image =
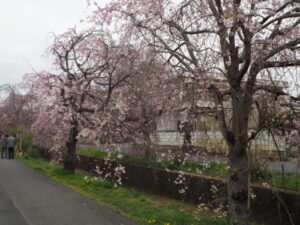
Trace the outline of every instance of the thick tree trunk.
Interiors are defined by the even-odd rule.
[[[229,143],[229,165],[230,167],[228,183],[228,211],[231,224],[236,225],[249,225],[249,208],[250,203],[249,192],[249,163],[247,154],[248,136],[248,125],[249,117],[251,106],[251,98],[242,98],[243,94],[237,91],[235,96],[232,97],[233,116],[232,127],[232,132],[235,140],[231,143]]]
[[[77,143],[78,127],[78,123],[74,121],[68,135],[68,139],[66,143],[66,153],[64,161],[64,170],[65,170],[69,172],[74,173],[76,164],[76,147]]]
[[[246,150],[246,146],[237,142],[230,150],[229,157],[229,162],[230,168],[228,184],[228,211],[231,224],[236,225],[247,225],[249,220],[248,197],[248,179],[249,181],[248,159]]]

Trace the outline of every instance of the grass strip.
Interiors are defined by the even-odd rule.
[[[118,154],[114,153],[110,154],[110,155],[106,152],[100,150],[86,149],[77,149],[77,154],[95,157],[96,158],[109,158],[117,160],[121,162],[133,163],[136,164],[164,169],[188,172],[191,173],[208,175],[209,176],[215,176],[225,178],[228,176],[228,171],[225,167],[229,166],[225,163],[219,162],[220,163],[213,162],[207,163],[209,162],[197,162],[189,160],[186,160],[183,164],[175,163],[171,160],[165,158],[161,158],[157,161],[152,161],[142,156],[134,156],[126,154],[122,155],[122,158],[117,158]]]

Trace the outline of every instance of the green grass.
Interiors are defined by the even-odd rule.
[[[214,162],[208,163],[189,161],[187,161],[183,164],[174,164],[174,162],[166,159],[162,159],[158,162],[154,162],[141,156],[136,156],[126,155],[121,159],[117,159],[116,154],[108,155],[107,153],[99,150],[85,149],[78,149],[77,153],[80,154],[103,158],[109,157],[124,162],[133,163],[146,166],[150,166],[165,169],[188,172],[188,173],[201,174],[214,177],[227,178],[228,176],[228,170],[227,168],[228,164],[224,163],[218,163]],[[252,183],[267,183],[272,186],[287,189],[300,191],[300,175],[288,173],[284,173],[284,180],[280,172],[264,171],[258,175],[251,178]]]
[[[158,162],[154,162],[144,157],[140,156],[124,155],[121,159],[117,159],[117,154],[112,154],[109,156],[106,152],[98,150],[88,149],[78,149],[76,154],[80,154],[100,158],[107,158],[107,157],[118,160],[118,161],[137,164],[147,166],[157,167],[157,168],[173,170],[189,172],[189,173],[204,174],[210,176],[214,176],[226,178],[229,172],[226,170],[227,164],[225,163],[214,163],[216,162],[209,163],[205,163],[190,161],[189,160],[182,164],[176,164],[171,160],[164,159],[160,159]]]
[[[62,170],[60,166],[46,162],[38,158],[33,158],[25,155],[23,158],[18,158],[23,162],[36,170],[41,172],[53,179],[83,194],[83,195],[93,199],[100,203],[108,206],[112,208],[117,212],[133,220],[142,225],[150,224],[161,225],[228,225],[225,219],[217,219],[210,216],[202,216],[192,210],[183,210],[180,204],[169,201],[160,202],[159,204],[149,196],[141,193],[131,188],[121,187],[114,187],[114,184],[108,181],[98,180],[92,177],[83,172],[77,170],[75,174],[68,173]]]
[[[291,161],[292,160],[292,156],[291,158],[288,154],[284,154],[282,157],[282,160],[285,161]]]
[[[278,172],[274,172],[268,171],[261,174],[263,175],[255,179],[253,179],[253,182],[260,183],[266,183],[270,185],[275,187],[293,190],[300,191],[300,175],[298,174],[299,175],[292,173],[284,173],[282,177],[282,173]]]
[[[77,149],[77,154],[80,154],[90,156],[101,158],[105,158],[108,157],[108,153],[103,151],[94,150],[90,149]]]

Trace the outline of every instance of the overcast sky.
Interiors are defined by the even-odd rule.
[[[86,0],[0,0],[0,27],[1,31],[0,38],[0,84],[13,83],[20,82],[24,73],[32,72],[31,65],[36,71],[50,69],[50,60],[45,57],[45,51],[51,43],[52,33],[59,34],[76,25],[83,18],[88,14]],[[109,1],[107,0],[101,0],[102,3]]]

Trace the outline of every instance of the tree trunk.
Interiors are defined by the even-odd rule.
[[[69,172],[74,173],[76,164],[76,148],[77,142],[78,128],[78,124],[76,120],[75,122],[73,122],[70,130],[68,135],[68,139],[66,143],[66,153],[64,161],[64,170]]]
[[[249,164],[247,152],[248,138],[248,125],[249,117],[251,106],[251,98],[245,97],[244,99],[242,93],[237,91],[235,96],[232,97],[233,116],[232,125],[232,132],[235,140],[231,143],[229,143],[229,167],[230,165],[228,184],[228,209],[229,217],[231,224],[236,225],[249,225],[249,207],[250,203],[249,192]]]
[[[174,158],[174,163],[180,165],[186,160],[186,154],[189,154],[193,152],[192,139],[193,125],[191,121],[188,121],[184,122],[179,132],[183,134],[183,144],[181,148],[181,150]]]
[[[193,151],[192,140],[193,125],[191,121],[188,121],[184,123],[182,130],[184,137],[182,149],[183,149],[183,156],[184,158],[186,153],[191,153]]]
[[[229,162],[230,168],[228,184],[228,211],[231,224],[236,225],[247,225],[249,220],[248,197],[248,188],[249,190],[248,183],[249,174],[248,165],[248,159],[246,150],[246,146],[240,143],[236,143],[230,150],[229,157]]]
[[[144,147],[145,157],[150,160],[152,161],[156,161],[156,157],[157,157],[155,148],[154,147],[151,141],[150,134],[151,133],[145,130],[143,132],[144,143]]]

